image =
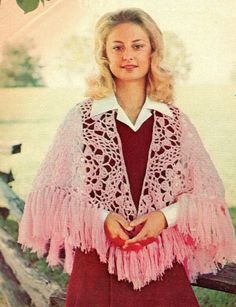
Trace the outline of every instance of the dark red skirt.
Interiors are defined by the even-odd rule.
[[[118,281],[117,276],[109,274],[106,263],[101,263],[96,251],[94,250],[86,254],[82,252],[77,248],[74,261],[72,273],[70,276],[67,287],[66,307],[144,307],[148,306],[157,307],[195,307],[199,305],[193,291],[186,274],[183,266],[176,262],[172,268],[167,270],[162,280],[151,282],[140,290],[134,290],[132,284],[126,281]]]

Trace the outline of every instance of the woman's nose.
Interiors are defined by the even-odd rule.
[[[133,50],[130,48],[125,48],[123,52],[123,59],[132,59],[133,57]]]

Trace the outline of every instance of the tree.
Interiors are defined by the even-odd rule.
[[[41,75],[40,70],[43,66],[39,65],[39,58],[30,54],[30,50],[33,47],[32,40],[16,45],[12,45],[8,44],[4,46],[2,60],[0,64],[0,87],[32,87],[45,86]]]

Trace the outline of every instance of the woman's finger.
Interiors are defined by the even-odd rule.
[[[118,246],[123,246],[124,243],[127,238],[130,238],[127,236],[128,237],[123,236],[121,238],[119,235],[115,235],[111,233],[111,232],[107,226],[106,224],[105,226],[105,230],[107,238],[114,244]]]
[[[124,240],[124,241],[129,239],[129,237],[123,230],[121,226],[118,232],[118,236],[123,240]]]
[[[118,216],[117,219],[117,220],[123,227],[125,229],[128,231],[134,230],[133,229],[133,227],[129,225],[128,221],[122,216]]]
[[[126,248],[128,244],[135,243],[146,238],[147,234],[147,231],[145,225],[144,226],[140,232],[134,237],[131,239],[126,240],[124,246],[124,248]]]
[[[141,216],[140,216],[135,219],[131,222],[128,224],[132,227],[133,227],[145,222],[147,219],[148,215],[146,214]]]

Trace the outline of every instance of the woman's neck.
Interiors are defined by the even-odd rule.
[[[116,92],[115,94],[118,102],[124,110],[130,111],[134,111],[139,110],[141,109],[145,101],[146,97],[146,86],[144,81],[140,82],[140,80],[136,80],[128,82],[124,82],[121,80],[116,80]]]

